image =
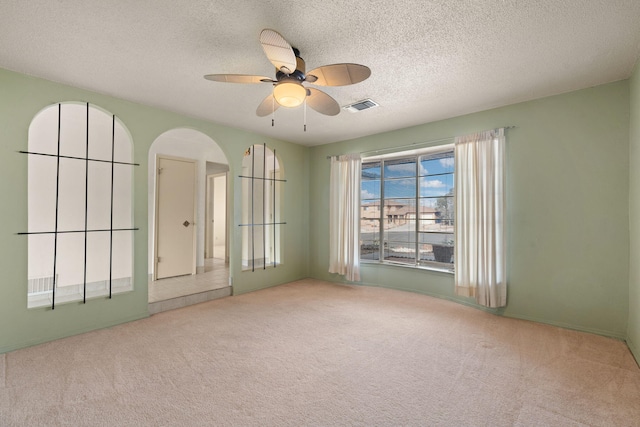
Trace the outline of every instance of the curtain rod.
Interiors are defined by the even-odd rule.
[[[400,146],[394,147],[390,147],[371,151],[363,152],[360,154],[364,156],[369,156],[386,152],[391,152],[398,151],[409,148],[425,148],[429,146],[438,144],[447,141],[452,140],[456,137],[454,136],[450,137],[440,139],[422,142],[417,142]],[[512,129],[517,127],[512,125],[513,126],[505,126],[501,128],[495,128],[490,130],[496,130],[502,129],[507,130]],[[339,155],[329,155],[325,158],[329,159]]]

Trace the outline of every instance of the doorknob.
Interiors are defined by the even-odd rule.
[[[184,227],[188,227],[190,224],[190,222],[186,220],[185,220],[183,224]]]

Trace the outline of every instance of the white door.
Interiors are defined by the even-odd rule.
[[[195,224],[196,160],[158,157],[156,206],[156,279],[171,277],[190,274],[195,274]]]

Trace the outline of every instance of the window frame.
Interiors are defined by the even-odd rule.
[[[452,263],[439,262],[434,260],[420,260],[420,246],[427,244],[421,237],[427,234],[446,234],[451,236],[445,241],[447,246],[454,248],[455,234],[455,159],[454,144],[448,143],[424,148],[363,157],[362,162],[363,176],[367,164],[379,163],[379,176],[366,180],[362,175],[360,192],[364,193],[363,182],[379,180],[379,196],[374,198],[367,198],[361,197],[360,206],[361,215],[360,222],[361,234],[363,220],[369,220],[362,215],[373,206],[378,209],[378,217],[370,220],[378,222],[377,230],[373,235],[373,247],[378,240],[377,253],[373,252],[373,259],[362,258],[362,246],[370,242],[360,239],[361,264],[394,266],[442,272],[451,274],[455,273],[455,260],[452,253]],[[410,243],[414,246],[409,248],[414,253],[412,262],[405,262],[386,259],[389,252],[388,248],[390,241],[383,224],[388,221],[385,205],[394,200],[409,200],[416,207],[413,218],[405,215],[406,224],[413,224],[413,230],[408,230]],[[395,197],[385,197],[385,164],[390,161],[406,160],[415,165],[415,169],[410,176],[398,176],[391,179],[414,179],[415,193],[409,197],[402,195]],[[424,178],[451,175],[451,189],[446,195],[438,196],[422,196],[421,191],[421,182]],[[447,218],[440,218],[435,210],[431,218],[423,218],[421,202],[427,199],[438,199],[442,197],[452,200],[446,204],[452,208]],[[421,173],[421,162],[426,160],[442,158],[442,154],[449,154],[454,161],[450,172],[428,174]],[[446,221],[452,227],[452,231],[421,231],[420,223],[425,220]]]

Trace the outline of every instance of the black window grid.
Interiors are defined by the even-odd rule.
[[[90,104],[86,102],[86,130],[85,157],[67,156],[60,154],[61,142],[61,121],[62,103],[58,103],[57,138],[57,153],[53,154],[28,151],[18,151],[23,154],[52,157],[56,157],[56,186],[54,230],[50,231],[26,232],[19,232],[18,235],[33,235],[54,234],[53,273],[52,300],[51,309],[55,310],[57,281],[57,251],[58,235],[70,233],[84,233],[83,285],[83,303],[86,303],[87,269],[87,247],[88,233],[101,232],[109,232],[109,297],[112,298],[113,253],[113,232],[135,231],[140,228],[113,228],[114,212],[114,189],[115,165],[139,166],[138,163],[119,162],[115,160],[115,130],[116,116],[112,114],[111,139],[111,160],[89,158],[89,120]],[[58,230],[59,208],[60,159],[68,159],[81,160],[85,162],[85,199],[84,228],[79,230]],[[88,188],[89,162],[107,163],[111,165],[110,206],[110,227],[106,229],[88,229]]]
[[[271,226],[273,234],[273,242],[274,254],[272,262],[273,267],[276,268],[277,264],[277,258],[275,255],[277,248],[277,238],[276,225],[286,225],[286,222],[276,222],[276,193],[277,189],[276,182],[286,182],[286,180],[268,177],[266,175],[267,166],[266,161],[267,145],[263,142],[263,159],[262,176],[255,176],[255,145],[250,148],[251,164],[251,176],[239,175],[238,177],[242,179],[248,179],[250,183],[251,195],[250,201],[251,219],[251,223],[239,224],[240,227],[249,227],[251,238],[251,271],[255,272],[255,227],[262,227],[263,269],[266,269],[266,239],[267,227]],[[266,210],[262,208],[262,222],[257,223],[254,213],[254,206],[256,181],[262,181],[262,195],[266,194],[266,182],[273,182],[273,188],[272,215],[273,221],[268,222],[266,216]],[[273,171],[276,171],[277,166],[276,149],[270,150],[273,154]]]

